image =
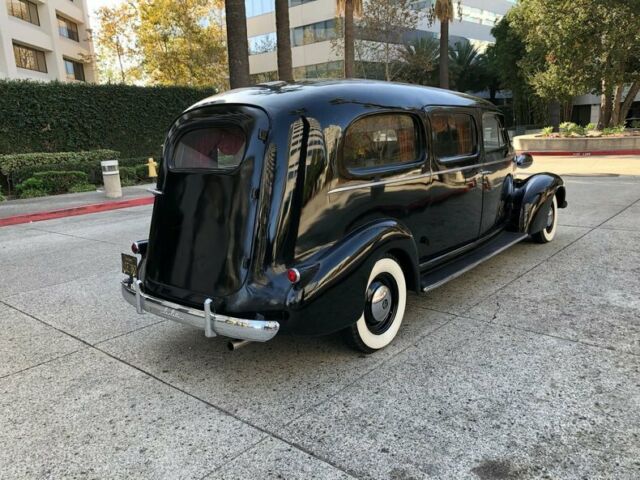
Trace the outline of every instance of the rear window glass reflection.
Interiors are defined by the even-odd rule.
[[[212,127],[193,130],[183,136],[176,147],[171,166],[176,169],[216,169],[231,170],[239,165],[244,155],[246,139],[244,131],[237,127]]]

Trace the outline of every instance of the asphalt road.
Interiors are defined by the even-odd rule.
[[[411,295],[406,318],[396,341],[386,350],[367,357],[348,350],[337,336],[312,339],[283,337],[228,353],[222,339],[207,339],[199,332],[150,315],[139,316],[119,295],[119,253],[127,250],[131,240],[146,237],[151,207],[139,207],[0,229],[0,478],[257,478],[503,479],[512,478],[599,478],[636,479],[640,477],[640,177],[567,179],[569,208],[561,212],[559,235],[551,245],[522,243],[445,286],[424,296]]]

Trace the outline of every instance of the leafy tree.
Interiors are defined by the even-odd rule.
[[[420,12],[413,8],[413,0],[368,0],[364,5],[362,14],[358,22],[359,38],[356,45],[359,60],[365,64],[373,63],[382,66],[384,80],[391,81],[398,78],[401,64],[398,60],[404,49],[404,40],[408,32],[416,29],[420,16]]]
[[[277,53],[278,75],[279,79],[284,81],[293,82],[292,54],[291,49],[291,40],[289,16],[289,0],[275,0],[276,31],[277,37]]]
[[[221,7],[220,3],[209,0],[138,0],[139,22],[136,31],[139,51],[143,59],[142,68],[148,79],[155,84],[204,86],[213,85],[222,89],[226,84],[224,33],[220,18],[216,16],[217,8]]]
[[[229,81],[231,89],[249,86],[251,84],[248,53],[248,43],[246,21],[245,0],[225,0],[225,5],[227,36],[227,47],[229,63]]]
[[[358,17],[362,15],[363,7],[363,0],[337,0],[337,13],[344,16],[343,32],[344,34],[344,74],[345,78],[351,78],[355,76],[355,38],[354,17]]]
[[[526,46],[526,56],[518,63],[530,75],[532,88],[543,98],[561,100],[589,91],[595,91],[601,94],[601,115],[599,123],[600,129],[622,121],[633,99],[625,95],[625,84],[631,84],[631,93],[639,91],[640,71],[638,67],[638,46],[640,42],[640,16],[638,12],[638,0],[570,0],[550,2],[546,0],[522,0],[514,9],[512,19],[514,28],[519,32]],[[539,65],[541,56],[546,61],[546,65]]]
[[[529,124],[543,121],[543,102],[535,93],[528,81],[528,76],[519,64],[527,54],[527,49],[520,32],[512,27],[512,17],[518,12],[512,8],[492,30],[492,34],[495,39],[495,43],[489,46],[486,52],[488,63],[489,75],[497,78],[500,89],[509,90],[512,95],[513,120],[514,124]],[[531,57],[527,60],[532,64],[538,62],[538,68],[544,68],[544,58],[535,59]]]
[[[97,51],[97,61],[100,78],[104,81],[118,83],[131,83],[140,77],[135,40],[135,33],[137,16],[135,6],[127,1],[111,7],[104,6],[98,9],[96,16],[98,26],[96,35]]]

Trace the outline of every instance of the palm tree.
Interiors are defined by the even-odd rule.
[[[291,42],[289,15],[289,0],[275,0],[276,31],[277,35],[277,53],[278,75],[279,80],[290,82],[294,81],[293,80]]]
[[[485,61],[484,56],[477,48],[469,42],[456,42],[455,46],[449,48],[449,57],[452,83],[452,87],[461,92],[482,90],[485,86],[485,77],[486,77],[484,65]]]
[[[337,7],[338,15],[344,15],[344,74],[345,78],[349,78],[354,77],[355,73],[354,17],[362,15],[363,7],[363,0],[337,0]]]
[[[245,7],[245,0],[225,0],[225,9],[227,33],[227,43],[229,70],[229,81],[231,89],[245,87],[251,85],[249,70],[248,47]]]
[[[449,23],[456,17],[452,0],[435,0],[432,15],[440,21],[440,55],[439,78],[441,88],[449,88],[449,70],[448,66],[449,36]]]
[[[420,38],[405,46],[400,53],[400,58],[402,62],[402,67],[400,77],[403,81],[423,85],[437,85],[434,73],[438,68],[439,56],[439,41],[428,36],[427,38]]]

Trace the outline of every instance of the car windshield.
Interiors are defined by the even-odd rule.
[[[245,133],[241,128],[233,126],[210,127],[193,130],[182,136],[176,148],[171,167],[175,169],[218,169],[229,170],[238,166],[243,157],[245,149]]]

